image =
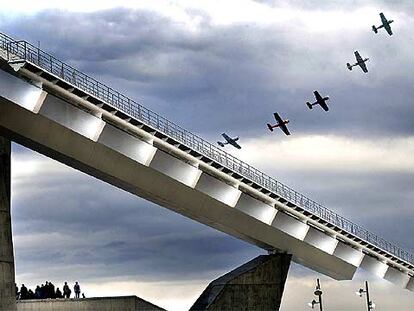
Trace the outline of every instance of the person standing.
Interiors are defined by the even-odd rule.
[[[80,298],[80,291],[81,293],[80,284],[79,286],[78,282],[75,282],[74,289],[75,294],[75,298]]]
[[[28,299],[28,290],[23,283],[20,290],[20,299],[23,300]]]
[[[71,292],[71,291],[67,283],[68,282],[65,282],[63,288],[63,294],[64,298],[70,298]]]

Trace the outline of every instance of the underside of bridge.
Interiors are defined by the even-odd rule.
[[[12,236],[11,227],[10,201],[11,197],[10,179],[11,167],[11,141],[0,136],[0,310],[12,311],[16,310],[15,291],[15,284],[14,261]]]

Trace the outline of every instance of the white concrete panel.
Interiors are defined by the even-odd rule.
[[[198,181],[202,173],[202,171],[195,167],[185,162],[180,160],[173,156],[168,154],[165,152],[158,149],[155,154],[149,166],[173,178],[190,187],[194,188]]]
[[[351,264],[357,267],[359,267],[364,256],[363,252],[356,249],[340,241],[339,241],[337,245],[333,254],[334,255]]]
[[[323,232],[316,229],[312,227],[311,226],[304,240],[304,241],[317,248],[329,254],[333,254],[336,247],[339,241],[335,239]]]
[[[365,270],[378,276],[379,277],[383,278],[388,269],[388,265],[378,260],[377,259],[367,255],[365,255],[361,263],[360,267]]]
[[[399,270],[392,267],[389,267],[385,274],[384,279],[385,279],[400,287],[405,288],[410,280],[410,276],[406,273],[404,273]]]
[[[73,106],[58,98],[48,94],[39,112],[42,115],[94,141],[97,141],[106,123],[99,118],[98,118]]]
[[[277,209],[261,201],[254,198],[247,194],[242,193],[237,203],[235,208],[242,211],[247,214],[267,224],[271,224],[277,212]]]
[[[112,149],[144,165],[148,166],[152,159],[157,149],[152,145],[137,138],[109,124],[106,124],[98,140],[98,142],[103,144]]]
[[[409,291],[414,291],[414,277],[410,277],[410,279],[406,287],[406,289],[411,290]]]
[[[282,212],[278,212],[275,217],[272,223],[272,226],[302,241],[305,237],[309,229],[308,225],[291,216],[287,214]]]
[[[0,70],[0,82],[1,96],[33,112],[37,113],[39,110],[47,94],[43,90],[28,83],[24,82],[20,79],[10,74]]]
[[[232,207],[235,206],[241,194],[241,191],[234,187],[229,185],[222,181],[206,173],[202,173],[197,183],[195,188],[200,191],[214,198],[219,201]]]

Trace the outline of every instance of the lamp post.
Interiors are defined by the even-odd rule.
[[[370,300],[369,291],[368,281],[365,281],[365,290],[361,288],[355,293],[361,297],[365,292],[366,296],[367,310],[370,311],[374,309],[375,308],[375,304]]]
[[[318,278],[317,280],[317,284],[314,293],[314,295],[318,297],[318,301],[317,301],[314,299],[309,303],[308,304],[313,310],[316,304],[317,305],[318,303],[320,311],[323,311],[322,298],[322,293],[320,285],[320,282]]]

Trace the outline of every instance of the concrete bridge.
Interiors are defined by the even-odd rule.
[[[4,137],[143,198],[267,250],[291,254],[294,261],[338,280],[352,279],[357,268],[362,268],[405,289],[414,290],[414,256],[301,194],[148,109],[131,99],[55,58],[51,55],[24,41],[16,41],[4,34],[0,34],[0,134]],[[0,291],[7,290],[10,282],[14,284],[13,259],[10,233],[10,238],[1,239],[2,249],[7,249],[8,255],[1,256]],[[9,209],[10,198],[3,194],[0,208],[3,212],[2,227],[6,228],[10,221]],[[1,181],[5,193],[10,190],[9,177],[6,173]],[[4,150],[4,163],[8,161],[10,151]],[[7,163],[3,165],[3,170],[7,171]]]

